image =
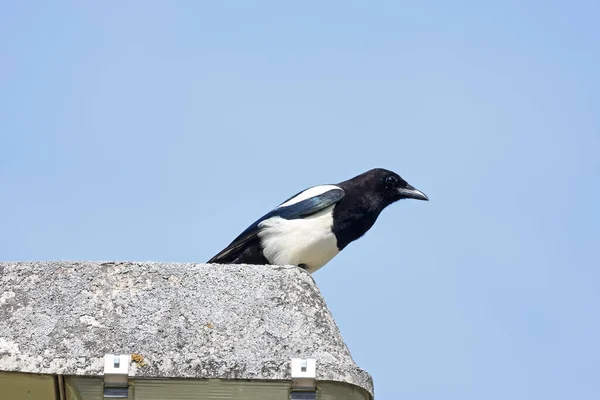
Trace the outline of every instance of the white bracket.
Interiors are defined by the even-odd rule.
[[[128,387],[129,367],[131,360],[131,356],[128,354],[106,354],[104,358],[104,398],[128,398]]]
[[[305,359],[301,358],[293,358],[291,361],[292,390],[314,391],[316,388],[316,359],[310,358]]]

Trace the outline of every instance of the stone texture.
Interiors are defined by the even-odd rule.
[[[289,359],[293,357],[314,357],[318,359],[318,379],[352,383],[373,393],[371,376],[356,366],[326,305],[311,275],[296,267],[135,262],[61,262],[0,262],[0,370],[69,375],[101,375],[103,368],[103,356],[107,353],[138,354],[132,365],[131,376],[257,379],[289,379]]]

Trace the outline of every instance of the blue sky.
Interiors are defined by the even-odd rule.
[[[48,260],[52,259],[206,261],[267,210],[307,186],[344,180],[373,167],[391,168],[430,197],[430,203],[405,201],[386,209],[372,230],[314,275],[358,364],[374,376],[377,399],[598,399],[599,317],[600,177],[600,6],[591,2],[426,2],[209,2],[194,1],[64,2],[47,3],[3,2],[0,6],[0,260]]]

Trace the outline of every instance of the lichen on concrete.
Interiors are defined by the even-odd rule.
[[[229,378],[242,379],[290,379],[289,359],[293,357],[315,357],[318,361],[317,379],[352,383],[373,393],[370,375],[357,367],[312,277],[301,269],[291,266],[218,265],[144,262],[59,262],[0,262],[0,371],[12,371],[72,375],[101,375],[103,370],[103,356],[108,353],[134,354],[130,375],[140,377]]]

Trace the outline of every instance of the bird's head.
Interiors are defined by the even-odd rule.
[[[399,200],[406,199],[413,199],[427,201],[429,200],[425,194],[411,185],[407,182],[395,172],[380,168],[376,168],[366,172],[352,179],[361,185],[364,190],[373,193],[383,202],[384,207]]]

